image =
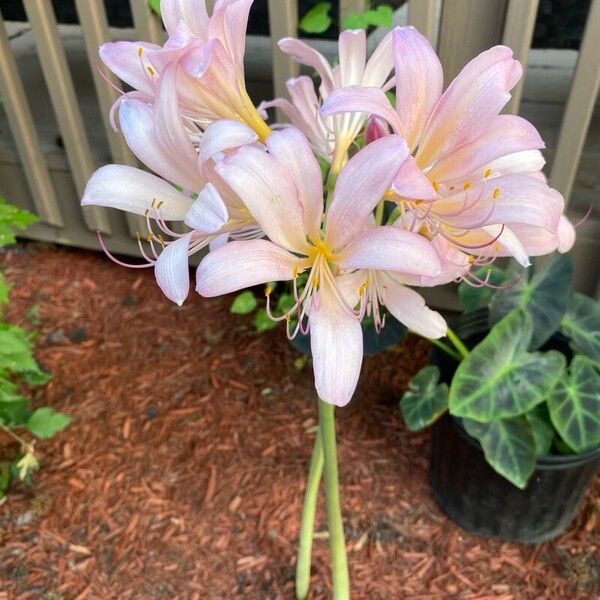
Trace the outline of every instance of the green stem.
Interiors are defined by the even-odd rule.
[[[349,600],[349,578],[339,492],[336,439],[334,413],[334,406],[319,400],[319,427],[323,446],[327,512],[331,558],[332,564],[333,600]]]
[[[454,350],[442,342],[436,339],[429,339],[430,342],[455,359],[455,360],[460,361],[462,357]]]
[[[448,327],[447,330],[447,336],[454,345],[459,352],[462,358],[466,358],[469,354],[469,350],[455,333]]]
[[[375,215],[375,221],[377,225],[381,225],[382,224],[385,201],[381,199],[376,208]]]
[[[323,470],[324,459],[320,431],[317,432],[307,480],[304,498],[300,532],[298,556],[296,568],[296,600],[305,600],[308,595],[310,584],[311,554],[312,548],[314,524],[319,486]]]

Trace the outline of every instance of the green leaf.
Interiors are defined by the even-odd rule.
[[[530,353],[526,352],[532,332],[532,319],[521,310],[514,310],[494,327],[482,342],[478,344],[460,364],[455,374],[450,388],[449,405],[451,414],[480,421],[487,422],[523,414],[544,400],[563,370],[566,362],[564,356],[556,351]]]
[[[34,435],[39,438],[46,439],[51,438],[57,433],[69,425],[73,421],[70,417],[49,407],[44,407],[35,410],[29,418],[26,424],[26,428]]]
[[[282,314],[286,313],[292,309],[296,303],[293,295],[288,293],[280,294],[277,304],[277,308],[278,312]]]
[[[267,314],[265,309],[261,309],[254,316],[253,323],[257,332],[261,333],[268,330],[275,328],[278,323],[270,319]]]
[[[35,372],[39,372],[39,368],[32,354],[31,341],[30,336],[26,331],[19,327],[0,323],[0,370],[8,370],[15,373]]]
[[[311,8],[302,18],[299,23],[298,28],[307,33],[313,33],[313,34],[325,32],[332,24],[332,19],[329,13],[332,7],[331,2],[320,2]]]
[[[150,7],[156,14],[160,16],[161,15],[160,6],[160,0],[148,0],[148,3]]]
[[[8,283],[4,277],[4,276],[0,271],[0,305],[8,303],[9,299],[9,293],[12,285]]]
[[[593,449],[600,445],[600,375],[591,360],[578,354],[571,362],[568,378],[562,377],[557,383],[548,399],[548,405],[552,422],[563,440],[574,450],[578,453]]]
[[[475,287],[463,281],[458,287],[459,298],[461,302],[464,312],[468,313],[480,308],[486,307],[489,303],[495,292],[493,288],[485,286],[481,287]],[[492,264],[485,267],[480,267],[472,271],[476,277],[494,286],[498,286],[504,283],[506,276],[504,270]]]
[[[244,291],[235,298],[231,306],[230,313],[243,315],[251,313],[257,306],[257,301],[252,292],[250,291]]]
[[[479,440],[487,461],[494,470],[520,489],[524,489],[535,467],[536,459],[536,448],[534,436],[530,425],[525,417],[516,417],[485,423],[477,423],[464,419],[465,428],[469,434]]]
[[[529,280],[529,273],[522,270],[509,269],[510,275],[507,274],[507,282],[519,278],[513,286],[495,292],[490,304],[490,325],[497,323],[515,308],[521,308],[531,316],[533,323],[533,332],[529,348],[533,351],[542,345],[556,332],[567,309],[571,292],[571,282],[573,270],[572,261],[567,255],[556,255],[544,262],[541,268]]]
[[[429,365],[420,370],[409,382],[409,388],[404,394],[400,402],[400,406],[405,423],[410,430],[417,431],[431,424],[447,411],[448,405],[448,386],[444,383],[439,384],[440,370],[436,365]]]
[[[574,293],[571,302],[563,319],[561,325],[561,331],[572,340],[574,348],[578,351],[586,355],[600,365],[600,303],[592,298],[579,293]]]
[[[369,25],[380,27],[385,27],[389,28],[393,27],[393,8],[388,5],[380,5],[375,9],[368,10],[363,13],[365,19]]]
[[[15,242],[14,230],[22,230],[38,220],[38,217],[29,212],[7,203],[3,197],[0,197],[0,247],[8,245]]]
[[[355,29],[368,29],[369,24],[363,13],[356,13],[350,12],[342,22],[342,30]]]
[[[544,456],[550,453],[555,434],[546,404],[542,403],[535,407],[525,415],[531,427],[535,442],[536,448],[536,456]]]

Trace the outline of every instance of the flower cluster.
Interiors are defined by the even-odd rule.
[[[377,330],[384,326],[387,312],[423,337],[438,338],[446,334],[446,323],[411,287],[438,286],[458,279],[485,286],[487,281],[473,274],[473,267],[488,264],[500,256],[512,256],[526,266],[530,256],[571,249],[575,230],[563,215],[562,196],[548,185],[541,171],[543,142],[533,126],[520,117],[500,114],[522,72],[510,49],[499,45],[471,60],[444,92],[442,67],[430,43],[412,27],[395,28],[367,61],[365,31],[343,31],[339,40],[339,65],[333,68],[323,56],[299,40],[281,39],[280,49],[317,71],[321,81],[317,89],[307,75],[288,81],[289,99],[274,99],[255,108],[245,88],[243,63],[246,25],[252,0],[218,0],[210,17],[202,0],[161,0],[161,11],[169,40],[162,46],[139,42],[112,42],[99,49],[104,64],[133,89],[119,97],[110,116],[115,127],[119,127],[133,153],[154,173],[118,164],[102,167],[91,178],[81,203],[115,207],[146,217],[148,232],[138,240],[145,263],[133,267],[154,267],[159,286],[169,298],[180,305],[189,294],[188,256],[208,248],[197,272],[196,289],[202,296],[215,296],[274,281],[289,281],[295,302],[285,314],[272,314],[266,287],[267,309],[273,319],[284,321],[289,337],[310,331],[316,390],[323,401],[342,406],[351,399],[359,376],[363,354],[361,320],[371,317]],[[268,126],[266,108],[278,107],[293,122]],[[188,232],[176,234],[171,222],[184,221]],[[395,87],[395,108],[385,93]],[[324,180],[317,156],[327,166]]]

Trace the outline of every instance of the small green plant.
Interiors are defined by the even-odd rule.
[[[42,385],[48,382],[52,376],[41,370],[33,355],[33,342],[36,336],[22,328],[4,321],[2,317],[3,311],[9,301],[10,286],[0,272],[0,428],[20,446],[16,456],[0,461],[0,498],[5,494],[12,480],[30,481],[32,473],[39,467],[34,451],[34,441],[28,441],[21,436],[21,431],[25,431],[39,439],[48,439],[66,427],[72,421],[67,415],[54,411],[50,406],[31,410],[28,399],[24,394],[26,389]],[[15,242],[15,230],[22,230],[38,219],[35,215],[6,203],[5,199],[0,196],[0,247],[7,246]]]
[[[466,431],[480,442],[486,459],[495,470],[519,488],[525,487],[535,467],[537,458],[549,454],[581,454],[600,447],[600,302],[571,290],[572,264],[569,256],[557,255],[535,270],[531,267],[526,271],[514,263],[505,271],[493,266],[474,273],[475,277],[497,286],[495,291],[487,287],[471,287],[461,283],[459,294],[466,313],[485,307],[489,312],[489,333],[469,351],[460,342],[456,346],[461,355],[449,388],[440,382],[440,370],[434,365],[427,366],[413,378],[400,404],[407,426],[415,431],[431,424],[447,411],[461,420]],[[559,343],[549,343],[552,338]]]
[[[367,29],[372,26],[375,27],[384,27],[391,28],[393,25],[393,10],[391,6],[385,5],[380,5],[373,9],[370,8],[362,12],[358,13],[351,12],[346,16],[341,25],[341,29]],[[319,2],[305,13],[300,21],[298,26],[301,31],[312,34],[318,34],[326,32],[331,26],[333,22],[331,14],[332,8],[332,2]]]

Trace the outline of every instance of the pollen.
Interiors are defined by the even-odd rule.
[[[148,65],[146,68],[150,75],[153,76],[155,75],[155,73],[154,69],[150,66]]]
[[[268,297],[270,296],[272,292],[272,288],[269,286],[268,285],[265,289],[265,296]]]
[[[153,237],[154,237],[152,233],[149,233],[146,238],[147,243],[148,242],[152,242],[153,241]]]
[[[494,200],[497,199],[500,194],[500,189],[501,188],[497,187],[493,190],[492,196]]]
[[[472,187],[472,183],[470,182],[465,182],[463,186],[463,189],[466,190],[470,189]]]
[[[299,273],[299,268],[296,266],[294,266],[292,274],[294,279],[296,279],[298,277]]]
[[[439,192],[439,183],[437,181],[433,181],[431,182],[433,187],[436,192]]]
[[[359,287],[358,289],[359,295],[363,295],[367,289],[369,284],[368,285],[368,280],[365,280]]]
[[[143,49],[142,47],[138,47],[137,53],[138,57],[141,57],[143,53]]]
[[[484,177],[487,178],[491,176],[493,172],[491,168],[488,168],[484,173]]]
[[[475,261],[475,257],[473,255],[469,255],[468,258],[468,262],[469,264],[473,264]]]
[[[497,253],[499,253],[501,249],[500,244],[496,243],[494,246],[494,251]]]
[[[135,235],[136,239],[138,242],[141,241],[141,236],[139,232],[136,232]]]
[[[156,207],[158,209],[162,208],[161,207],[164,203],[164,201],[160,200],[162,201],[159,201]]]
[[[158,236],[158,239],[160,243],[164,248],[165,245],[165,241],[162,235],[160,233]]]

